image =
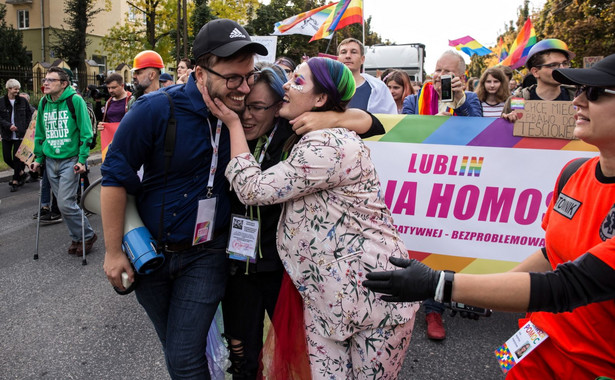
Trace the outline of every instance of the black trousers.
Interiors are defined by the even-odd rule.
[[[24,171],[25,165],[22,161],[17,158],[16,155],[18,149],[22,141],[23,140],[8,140],[2,139],[3,158],[6,164],[13,169],[14,172],[12,180],[16,181],[20,181],[21,173]]]
[[[245,265],[241,262],[237,271],[228,277],[227,285],[224,298],[222,303],[224,320],[224,331],[227,338],[241,340],[243,355],[245,360],[240,368],[233,368],[229,371],[240,370],[241,375],[234,375],[233,379],[256,379],[259,365],[258,359],[263,345],[264,316],[266,311],[270,319],[272,319],[281,284],[283,269],[273,272],[261,272],[245,274]],[[233,349],[229,347],[232,356]]]

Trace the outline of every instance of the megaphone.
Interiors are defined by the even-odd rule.
[[[124,250],[138,274],[148,274],[161,267],[164,262],[164,256],[156,251],[156,242],[149,231],[144,225],[139,215],[133,195],[127,195],[127,199],[124,224],[124,233],[122,245]],[[100,194],[102,177],[95,181],[84,191],[81,201],[81,207],[85,210],[96,214],[100,214]]]

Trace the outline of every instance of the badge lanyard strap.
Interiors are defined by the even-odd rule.
[[[255,149],[255,155],[258,155],[257,161],[260,166],[264,160],[266,152],[277,130],[278,126],[278,122],[277,121],[271,133],[266,140],[261,138],[259,140]],[[258,247],[259,258],[262,259],[263,255],[262,256],[261,237],[261,230],[259,226],[258,237],[259,242]],[[256,207],[257,219],[260,225],[261,216],[260,215],[260,209],[258,206]],[[254,214],[252,205],[249,207],[250,219],[253,220],[254,218]],[[248,266],[250,262],[246,261],[246,274],[248,274]]]
[[[207,198],[211,198],[214,183],[215,175],[217,170],[219,139],[220,141],[221,130],[223,122],[220,120],[217,121],[215,136],[215,139],[211,131],[211,125],[208,119],[207,121],[209,126],[210,133],[210,137],[213,150],[211,162],[210,172],[208,180],[207,189]]]

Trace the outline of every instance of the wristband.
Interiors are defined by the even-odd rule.
[[[454,279],[454,275],[455,273],[451,271],[443,271],[444,275],[443,294],[442,299],[442,303],[449,304],[450,304],[451,300],[453,283]]]

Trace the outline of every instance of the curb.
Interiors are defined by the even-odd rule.
[[[97,152],[92,154],[88,157],[87,163],[88,161],[88,166],[92,166],[100,164],[102,161],[102,156],[101,152]],[[7,169],[9,170],[0,171],[0,183],[7,182],[8,182],[12,179],[13,173],[12,169]]]

